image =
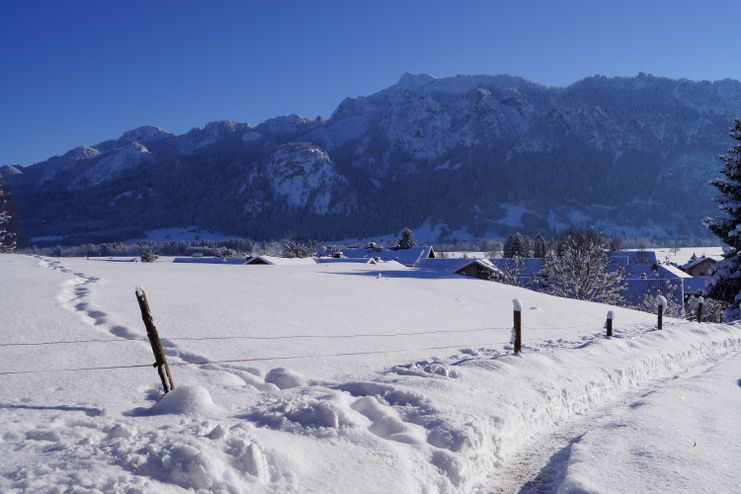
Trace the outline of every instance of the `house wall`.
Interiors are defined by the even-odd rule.
[[[486,280],[490,279],[492,272],[483,267],[477,264],[473,263],[469,265],[456,271],[459,274]]]
[[[707,259],[686,270],[687,273],[693,276],[708,276],[710,268],[715,264],[715,261],[711,259]]]

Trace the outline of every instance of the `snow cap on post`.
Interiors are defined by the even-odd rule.
[[[667,305],[667,299],[662,295],[657,295],[656,300],[657,305],[661,307],[666,307]]]
[[[698,301],[699,304],[704,304],[704,298],[703,296],[699,296]]]
[[[607,312],[607,319],[610,320],[614,320],[614,312],[611,310]]]
[[[522,305],[518,298],[516,298],[512,300],[513,306],[514,311],[519,312],[523,311],[522,310]]]
[[[143,291],[143,287],[139,286],[137,286],[135,292],[135,293],[137,297],[141,297],[142,296],[144,292]]]

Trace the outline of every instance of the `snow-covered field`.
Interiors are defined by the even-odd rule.
[[[703,256],[710,257],[721,258],[723,254],[723,247],[684,247],[676,250],[668,248],[664,248],[648,249],[656,252],[657,260],[663,262],[667,260],[670,262],[680,265],[687,263],[689,261],[693,254],[699,257]]]
[[[738,457],[739,426],[733,421],[741,407],[740,373],[741,327],[667,320],[664,331],[655,331],[655,316],[625,309],[556,298],[514,287],[460,277],[439,278],[391,263],[374,266],[348,263],[295,266],[241,266],[194,264],[102,262],[0,255],[0,378],[0,492],[417,492],[601,492],[696,492],[712,474],[713,492],[737,492],[741,475],[732,460]],[[163,398],[134,294],[135,286],[144,286],[172,368],[176,389]],[[523,301],[523,354],[514,357],[509,341],[514,297]],[[602,325],[608,309],[615,311],[615,338],[604,339]]]

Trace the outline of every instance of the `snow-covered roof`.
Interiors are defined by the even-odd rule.
[[[487,259],[443,258],[445,259],[433,258],[431,259],[423,259],[419,261],[415,267],[421,270],[440,274],[438,275],[447,276],[456,273],[472,264],[475,264],[481,267],[489,270],[494,273],[501,274],[501,270]]]
[[[647,294],[660,293],[667,298],[678,304],[683,304],[684,284],[685,279],[661,277],[657,278],[648,277],[647,279],[642,279],[632,278],[624,280],[625,290],[621,292],[622,297],[629,303],[636,304],[640,304],[644,299]]]
[[[475,264],[481,267],[489,270],[495,273],[502,274],[501,270],[488,259],[471,259],[462,266],[455,271],[457,271],[465,268],[472,264]]]
[[[312,258],[287,258],[262,255],[250,259],[245,263],[256,265],[262,264],[275,265],[301,265],[316,264],[316,261]]]
[[[529,278],[535,276],[542,268],[544,262],[542,258],[520,258],[523,268],[520,276],[523,278]],[[486,260],[501,270],[505,270],[509,269],[513,262],[513,259],[507,258],[495,258]]]
[[[656,251],[626,250],[624,251],[616,251],[609,254],[612,263],[624,266],[629,265],[652,265],[657,263]]]
[[[668,275],[668,277],[687,278],[691,278],[692,276],[675,266],[668,264],[662,264],[658,266],[659,273],[664,275]]]
[[[351,259],[365,259],[378,258],[384,261],[397,261],[406,266],[415,266],[423,259],[434,257],[434,249],[430,246],[419,246],[406,249],[389,249],[377,247],[349,248],[345,248],[341,249],[344,257]],[[325,248],[319,251],[318,255],[320,256],[330,250]]]
[[[690,294],[695,294],[702,293],[704,290],[706,285],[711,278],[712,277],[699,276],[697,277],[692,277],[683,279],[685,293]]]
[[[353,258],[339,257],[341,258],[333,257],[319,257],[315,258],[315,262],[320,264],[339,263],[349,263],[370,264],[374,264],[375,260],[372,258]]]
[[[475,259],[449,258],[426,258],[419,261],[416,266],[417,268],[421,269],[445,272],[454,272],[471,263]]]
[[[186,263],[209,264],[232,264],[230,265],[239,264],[245,264],[246,261],[244,257],[232,257],[228,258],[212,257],[177,257],[172,260],[172,262],[177,263]]]

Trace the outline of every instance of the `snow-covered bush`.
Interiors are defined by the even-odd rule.
[[[728,309],[728,303],[710,298],[704,297],[703,304],[703,311],[702,320],[709,322],[722,322],[725,311]],[[698,297],[693,296],[688,299],[686,304],[685,317],[690,320],[695,320],[696,318],[699,301]]]

